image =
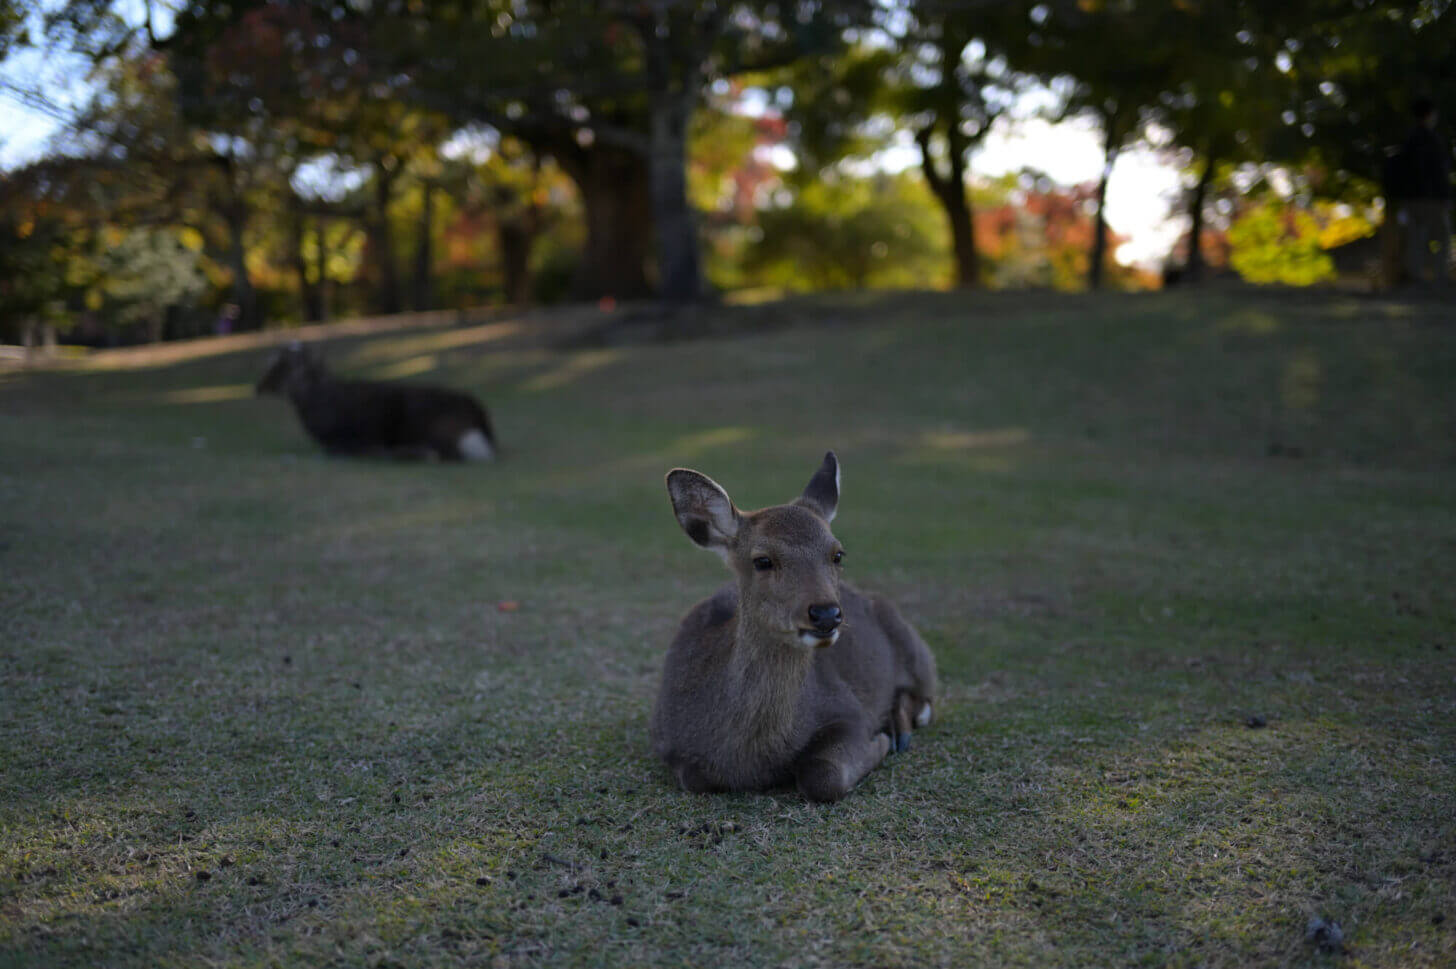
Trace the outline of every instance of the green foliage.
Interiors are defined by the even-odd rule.
[[[93,257],[95,275],[92,290],[97,300],[122,324],[147,323],[157,326],[168,308],[192,304],[204,293],[207,284],[198,253],[184,243],[177,233],[163,229],[138,228],[105,233],[101,237],[102,248]]]
[[[908,287],[920,288],[945,284],[947,273],[944,256],[947,246],[945,224],[922,181],[906,174],[863,177],[832,173],[799,186],[790,205],[765,209],[758,215],[757,230],[762,234],[745,252],[744,276],[761,284],[796,291],[854,288]]]
[[[67,323],[64,300],[68,291],[67,271],[75,236],[65,225],[53,218],[36,218],[34,212],[0,212],[0,342],[19,342],[24,325],[31,320],[41,320],[63,330]]]
[[[1456,73],[1451,70],[1451,51],[1456,49],[1456,6],[1437,0],[1351,4],[1334,0],[1303,0],[1287,8],[1271,7],[1279,19],[1272,33],[1282,28],[1288,36],[1279,55],[1288,79],[1282,123],[1267,146],[1267,158],[1308,168],[1310,186],[1323,197],[1355,202],[1379,195],[1379,180],[1388,150],[1402,142],[1414,123],[1410,108],[1415,96],[1431,97],[1442,112],[1444,137],[1450,138],[1449,120],[1456,115]]]
[[[1320,246],[1320,225],[1309,212],[1276,200],[1267,200],[1248,209],[1234,222],[1229,231],[1231,265],[1246,280],[1256,283],[1277,283],[1289,285],[1308,285],[1334,278],[1333,262]]]

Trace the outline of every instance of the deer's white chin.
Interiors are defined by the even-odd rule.
[[[839,630],[836,629],[825,637],[812,630],[799,630],[798,637],[800,644],[808,648],[821,648],[833,645],[839,637]]]

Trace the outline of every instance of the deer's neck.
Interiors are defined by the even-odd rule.
[[[733,734],[753,747],[770,747],[787,741],[792,731],[799,702],[812,660],[811,653],[788,646],[756,629],[740,613],[730,670],[730,678],[736,694]]]

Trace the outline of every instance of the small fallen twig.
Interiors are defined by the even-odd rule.
[[[582,866],[577,863],[564,859],[560,858],[548,853],[543,853],[542,861],[564,867],[574,871],[579,870]]]

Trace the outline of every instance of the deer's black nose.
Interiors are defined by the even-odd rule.
[[[824,632],[830,632],[837,628],[842,621],[842,615],[840,607],[836,604],[818,604],[810,606],[808,610],[810,619],[815,629]]]

